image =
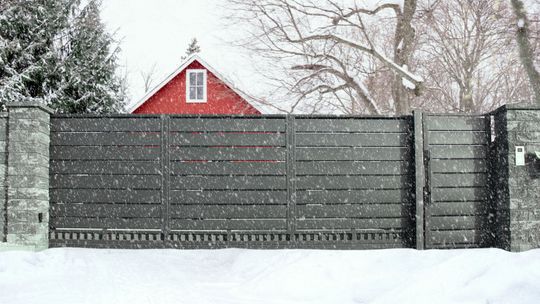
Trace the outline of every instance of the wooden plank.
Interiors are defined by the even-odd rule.
[[[297,176],[296,180],[297,184],[297,189],[302,190],[309,189],[313,190],[334,189],[394,189],[409,188],[412,177],[405,175],[399,175],[397,176]]]
[[[179,190],[200,190],[204,189],[215,190],[286,190],[286,178],[283,176],[170,176],[170,189]]]
[[[485,131],[486,126],[485,121],[486,118],[483,116],[435,116],[425,115],[425,121],[426,121],[428,130],[433,131]]]
[[[132,116],[131,117],[119,118],[96,117],[92,118],[84,117],[86,118],[65,118],[51,117],[51,132],[123,132],[127,131],[132,132],[160,132],[160,117],[148,118]]]
[[[161,150],[159,146],[147,147],[141,147],[123,146],[119,147],[109,146],[51,146],[50,151],[50,156],[52,160],[125,160],[123,161],[132,160],[159,160]]]
[[[223,147],[211,147],[207,148],[193,147],[174,147],[170,149],[170,159],[173,161],[181,160],[202,161],[200,160],[213,161],[234,160],[239,161],[243,160],[248,161],[261,161],[265,160],[269,161],[273,160],[284,161],[286,156],[286,148],[282,147],[262,148],[264,147],[248,147],[250,148],[242,147],[237,148]]]
[[[171,190],[169,194],[169,198],[171,205],[178,204],[209,204],[213,205],[218,204],[252,204],[256,205],[263,204],[287,204],[287,195],[286,191],[195,191],[175,190]]]
[[[158,205],[152,205],[144,204],[146,205],[124,204],[101,204],[97,203],[83,204],[75,204],[51,204],[50,213],[50,217],[89,217],[112,218],[126,218],[124,217],[134,218],[161,217],[161,207]]]
[[[299,147],[405,147],[410,146],[411,140],[409,134],[399,133],[385,133],[375,134],[371,133],[353,134],[336,134],[328,133],[330,134],[318,133],[297,133],[296,138],[296,146]]]
[[[161,189],[161,179],[159,175],[68,175],[52,174],[50,177],[50,188],[55,189],[134,189]]]
[[[50,170],[51,174],[102,174],[107,175],[105,174],[147,175],[160,175],[160,163],[153,161],[64,161],[52,160],[50,163]]]
[[[300,161],[355,161],[353,160],[362,161],[409,161],[411,158],[411,150],[406,148],[393,148],[395,147],[387,148],[329,148],[296,148],[296,159]]]
[[[530,132],[517,132],[516,135],[516,139],[518,142],[529,143],[540,143],[540,132],[532,132],[528,131]]]
[[[91,229],[89,228],[118,229],[160,229],[162,218],[94,218],[72,217],[50,217],[50,224],[52,228],[84,228]]]
[[[287,214],[287,205],[258,205],[172,205],[170,209],[170,217],[178,219],[247,219],[270,218],[281,218],[285,219]]]
[[[426,239],[429,243],[433,245],[442,244],[466,243],[471,244],[479,244],[482,239],[482,232],[478,230],[457,230],[453,231],[426,231]]]
[[[432,191],[432,201],[437,202],[453,202],[482,201],[488,199],[488,194],[486,188],[433,188]]]
[[[411,121],[407,119],[377,119],[355,118],[346,118],[342,119],[338,118],[321,119],[297,118],[295,127],[298,132],[344,132],[387,133],[407,133],[411,126]]]
[[[431,156],[432,159],[485,159],[487,156],[487,146],[445,146],[439,145],[437,146],[430,146]]]
[[[432,216],[473,215],[488,214],[488,203],[485,201],[477,201],[475,202],[436,202],[429,205],[427,212]]]
[[[405,175],[411,173],[411,164],[404,161],[312,161],[303,161],[301,162],[296,162],[296,175]]]
[[[407,228],[406,221],[400,218],[378,219],[360,219],[338,218],[333,219],[297,219],[297,228],[301,230],[306,229],[319,229],[323,230],[328,229],[381,229],[394,230]]]
[[[238,118],[223,118],[219,117],[215,118],[181,118],[171,117],[170,122],[170,131],[175,132],[181,131],[182,132],[285,132],[285,118]]]
[[[488,171],[487,161],[484,159],[459,159],[455,160],[451,159],[433,159],[431,163],[430,167],[433,173],[484,173]]]
[[[49,190],[51,203],[90,203],[94,202],[113,203],[132,203],[137,204],[141,203],[150,204],[160,204],[160,190],[106,190],[84,189],[53,189],[55,188]]]
[[[488,178],[486,173],[477,173],[455,174],[446,174],[436,173],[432,175],[432,187],[444,187],[448,188],[453,187],[483,187],[487,186]]]
[[[480,216],[440,216],[442,217],[435,216],[431,217],[430,222],[430,226],[426,228],[429,230],[464,230],[481,229],[482,226],[484,226],[487,219],[487,214],[484,219]]]
[[[157,132],[88,132],[80,133],[52,132],[50,136],[51,145],[72,146],[115,146],[119,145],[138,146],[160,145],[160,138],[161,134]]]
[[[285,146],[285,133],[278,133],[274,132],[275,133],[198,133],[171,133],[169,145],[190,146],[254,146],[258,147],[263,146]]]
[[[487,145],[489,141],[488,134],[484,131],[429,131],[428,134],[429,145]]]
[[[170,166],[171,174],[176,175],[225,175],[229,176],[234,175],[284,175],[286,172],[286,162],[171,162]]]
[[[192,220],[178,219],[170,219],[170,225],[171,229],[176,230],[253,230],[284,230],[286,227],[286,220],[284,219],[227,219]]]
[[[298,205],[296,208],[297,215],[302,218],[394,218],[406,216],[412,211],[412,204],[353,204],[349,205],[341,204],[339,205]]]
[[[399,190],[356,190],[352,191],[346,190],[322,191],[298,191],[296,195],[298,204],[348,204],[393,203],[409,202],[412,197],[410,189],[401,189]]]

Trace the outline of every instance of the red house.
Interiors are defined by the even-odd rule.
[[[243,93],[238,90],[208,64],[202,60],[198,55],[192,56],[175,71],[153,89],[146,94],[141,100],[129,109],[129,112],[135,114],[227,114],[250,115],[260,115],[261,113],[249,100]]]

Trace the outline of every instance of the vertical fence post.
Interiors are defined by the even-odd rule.
[[[160,157],[161,171],[161,194],[162,216],[162,227],[163,241],[166,247],[169,243],[169,232],[170,228],[169,225],[170,213],[169,190],[170,170],[169,135],[169,115],[161,115],[161,135],[161,153]]]
[[[414,157],[415,161],[415,190],[416,206],[415,210],[416,228],[416,249],[420,250],[424,249],[425,243],[424,218],[424,191],[426,183],[425,178],[424,149],[423,119],[423,113],[419,111],[414,111],[413,115],[414,123],[414,149],[415,153]]]
[[[292,115],[287,115],[286,120],[286,147],[287,153],[286,164],[287,170],[286,174],[287,178],[287,233],[289,236],[291,241],[294,241],[294,234],[296,230],[296,175],[295,177],[296,169],[295,161],[296,162],[295,152],[296,148],[295,137],[295,117]]]

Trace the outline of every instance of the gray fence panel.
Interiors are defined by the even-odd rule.
[[[489,116],[459,116],[455,115],[439,116],[424,114],[425,147],[428,158],[426,167],[428,172],[429,198],[425,206],[426,236],[426,248],[449,248],[480,247],[489,246],[489,213],[488,209],[489,199],[489,165],[490,125]]]

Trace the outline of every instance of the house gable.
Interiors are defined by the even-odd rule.
[[[163,82],[147,94],[130,112],[134,114],[215,114],[232,115],[236,114],[243,115],[258,115],[262,113],[252,105],[235,90],[212,69],[198,57],[194,57],[172,74]],[[206,85],[207,95],[206,102],[195,103],[186,101],[187,70],[206,70]]]

